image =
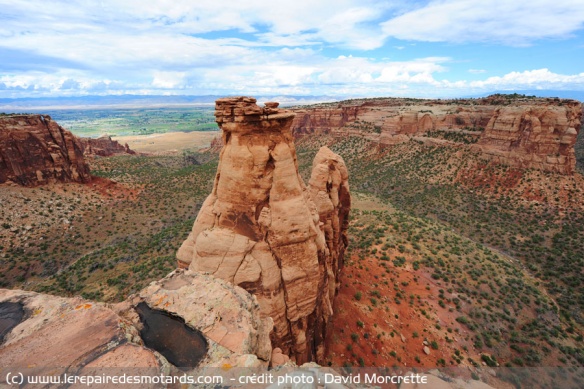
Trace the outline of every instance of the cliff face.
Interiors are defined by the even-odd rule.
[[[393,145],[406,142],[413,138],[432,145],[453,145],[437,138],[437,133],[461,134],[476,143],[472,148],[488,159],[511,166],[570,174],[575,170],[574,146],[581,122],[582,104],[573,100],[545,99],[526,99],[515,101],[497,95],[487,98],[474,100],[416,100],[384,99],[365,102],[341,103],[337,106],[295,110],[298,114],[292,125],[293,134],[298,137],[308,134],[329,134],[336,137],[356,136],[365,138],[383,145]]]
[[[104,135],[98,138],[79,138],[81,144],[83,149],[83,155],[88,156],[95,155],[104,157],[111,156],[118,154],[135,154],[135,152],[129,148],[128,144],[122,145],[117,141],[111,139],[109,135]]]
[[[574,149],[581,121],[582,111],[581,103],[573,101],[560,106],[535,106],[500,108],[495,111],[478,143],[482,152],[491,159],[511,166],[550,171],[566,174],[572,174],[575,170],[576,159]]]
[[[475,106],[469,107],[448,105],[441,101],[416,101],[416,103],[405,103],[398,100],[382,100],[371,102],[359,103],[349,106],[342,103],[335,107],[317,107],[310,109],[300,109],[294,110],[297,114],[292,126],[292,130],[295,136],[301,136],[307,134],[330,134],[338,136],[364,136],[369,139],[378,141],[383,144],[395,144],[398,139],[404,141],[415,135],[422,135],[429,131],[440,129],[456,129],[485,127],[494,112],[495,106]]]
[[[354,121],[358,118],[360,111],[366,110],[359,106],[343,106],[336,108],[318,108],[307,110],[295,110],[296,116],[292,127],[294,134],[326,134],[330,133],[336,128],[342,127],[349,123]]]
[[[244,288],[258,297],[263,317],[271,317],[274,321],[273,344],[292,356],[299,363],[322,358],[324,354],[324,338],[337,285],[337,278],[347,240],[345,233],[350,203],[347,170],[341,158],[324,147],[317,155],[309,189],[305,185],[298,173],[296,154],[290,128],[295,115],[289,111],[278,109],[278,103],[266,103],[266,108],[260,108],[252,98],[239,97],[216,100],[216,120],[223,132],[223,146],[213,190],[203,205],[188,237],[177,253],[179,266],[212,274]]]
[[[47,115],[10,115],[8,116],[0,116],[0,184],[9,180],[27,186],[34,186],[56,181],[65,182],[89,182],[91,178],[88,167],[83,157],[83,148],[78,138],[68,131],[62,128]]]

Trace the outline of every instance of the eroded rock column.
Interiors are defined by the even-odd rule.
[[[299,175],[293,139],[290,129],[295,113],[278,108],[278,103],[267,103],[265,108],[258,107],[254,98],[239,97],[216,100],[216,120],[223,131],[223,147],[213,190],[203,205],[188,237],[177,253],[180,267],[211,274],[240,286],[257,296],[262,314],[274,320],[273,347],[279,347],[299,363],[320,359],[324,354],[324,339],[327,321],[332,314],[332,303],[337,285],[337,276],[342,263],[343,252],[347,242],[345,233],[350,203],[347,170],[341,158],[325,148],[320,150],[315,161],[309,189]]]

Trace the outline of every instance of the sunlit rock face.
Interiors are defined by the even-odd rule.
[[[497,109],[487,125],[478,145],[483,154],[491,159],[507,165],[518,167],[549,171],[565,174],[573,174],[576,162],[574,147],[581,124],[582,107],[579,102],[574,101],[558,106],[531,106],[509,107]]]
[[[326,148],[321,149],[315,159],[310,185],[306,186],[299,175],[291,127],[295,114],[278,108],[278,103],[267,103],[264,108],[257,106],[255,98],[237,97],[216,100],[216,120],[223,132],[223,145],[213,190],[204,203],[189,235],[177,253],[179,266],[201,272],[206,272],[242,287],[257,297],[263,317],[272,317],[274,324],[272,343],[299,363],[321,359],[324,355],[324,340],[327,322],[332,314],[333,299],[336,291],[338,275],[347,241],[346,231],[350,200],[347,171],[343,159]]]
[[[79,138],[83,149],[83,154],[86,156],[99,156],[106,157],[121,154],[136,154],[129,146],[127,143],[123,145],[113,139],[107,135],[103,135],[97,138],[89,138],[83,137]]]
[[[89,182],[91,178],[89,168],[83,157],[83,147],[79,139],[69,131],[61,127],[47,115],[7,115],[0,117],[0,184],[9,181],[25,186],[35,186],[55,182]]]
[[[581,126],[582,105],[579,101],[566,99],[546,99],[526,98],[515,101],[502,96],[492,96],[478,99],[444,100],[381,99],[367,101],[344,101],[335,106],[320,106],[296,109],[297,115],[292,124],[292,132],[296,137],[328,135],[334,138],[361,137],[388,147],[415,139],[431,146],[446,146],[454,144],[435,137],[434,131],[465,134],[476,137],[477,142],[470,147],[485,159],[504,165],[525,169],[533,169],[564,174],[573,174],[575,170],[574,146]]]

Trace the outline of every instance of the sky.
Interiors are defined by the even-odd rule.
[[[0,0],[0,98],[136,94],[141,95],[286,95],[365,97],[383,96],[446,97],[477,95],[492,91],[548,89],[584,91],[584,5],[581,0],[429,0],[402,1],[350,0],[105,0],[99,1],[83,0]]]

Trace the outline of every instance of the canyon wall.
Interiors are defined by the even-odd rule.
[[[85,183],[91,180],[89,168],[83,157],[83,147],[79,139],[70,132],[60,126],[47,115],[5,115],[0,117],[0,183],[11,181],[26,186],[34,186],[54,182],[76,182]]]
[[[576,160],[574,148],[581,124],[582,107],[579,102],[567,102],[561,106],[546,105],[534,106],[506,107],[496,109],[478,143],[478,147],[482,153],[491,159],[506,165],[523,168],[529,168],[566,174],[572,174],[575,170]]]
[[[177,256],[180,267],[208,273],[242,287],[257,296],[263,317],[271,317],[275,323],[271,338],[273,345],[292,357],[299,364],[307,361],[320,360],[324,357],[324,340],[327,322],[330,318],[344,251],[347,244],[346,232],[350,202],[347,170],[342,159],[325,147],[321,149],[315,159],[309,186],[305,185],[299,174],[291,127],[295,114],[278,108],[278,103],[267,103],[265,108],[258,107],[254,98],[240,97],[216,100],[216,122],[222,130],[223,144],[213,190],[204,203],[188,237],[179,250]]]
[[[572,100],[526,98],[512,99],[504,95],[495,95],[487,98],[477,99],[445,100],[395,99],[379,99],[341,102],[336,105],[330,104],[295,110],[297,115],[291,127],[295,137],[326,134],[339,138],[357,136],[384,145],[393,145],[415,139],[431,145],[457,145],[456,141],[445,142],[442,138],[455,139],[454,134],[466,136],[467,143],[474,143],[473,148],[485,158],[502,164],[523,168],[529,168],[571,175],[575,170],[574,146],[581,123],[582,106],[580,102]]]
[[[127,143],[124,146],[117,141],[113,140],[107,135],[103,135],[97,138],[87,138],[83,137],[79,138],[85,156],[99,156],[106,157],[118,154],[137,154],[132,150],[131,150]]]

